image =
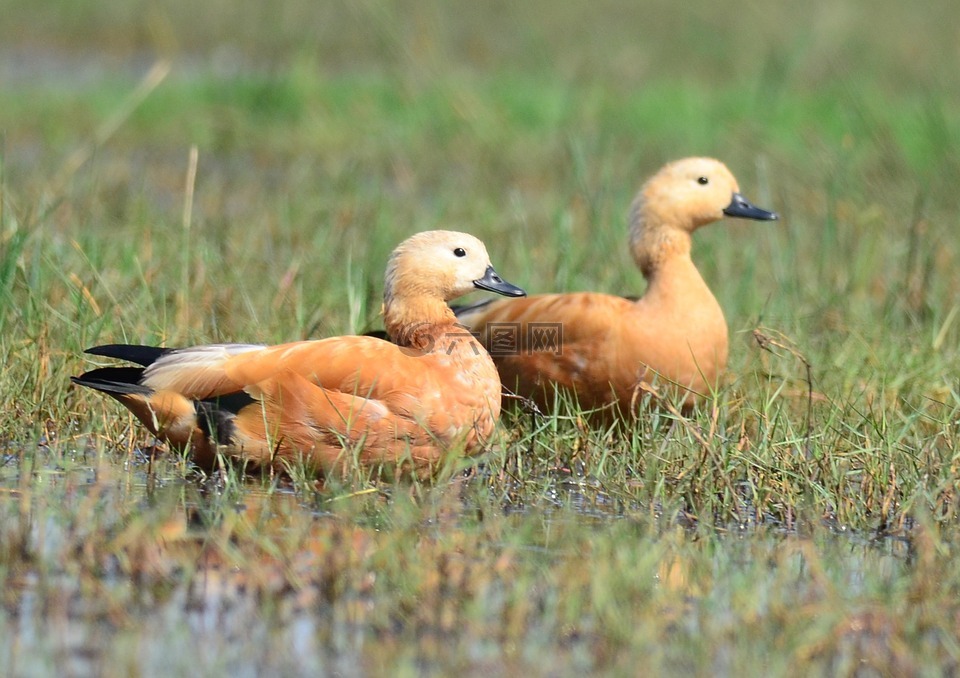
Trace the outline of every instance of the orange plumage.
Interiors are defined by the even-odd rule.
[[[88,352],[137,362],[144,367],[99,368],[74,379],[76,383],[106,392],[130,409],[150,431],[173,446],[191,451],[196,462],[209,467],[221,453],[261,466],[279,466],[301,459],[320,473],[340,469],[354,457],[366,465],[409,463],[420,472],[435,468],[447,452],[462,448],[467,454],[478,451],[491,434],[500,414],[500,381],[489,355],[457,321],[445,302],[476,288],[519,297],[524,292],[497,277],[482,242],[461,232],[433,231],[411,236],[392,253],[387,269],[384,314],[396,344],[370,337],[342,337],[272,346],[229,344],[170,349],[118,345],[97,347]]]
[[[688,158],[668,164],[642,186],[632,205],[630,217],[631,253],[648,282],[646,293],[636,301],[601,293],[583,292],[542,295],[475,305],[458,311],[458,318],[475,332],[492,352],[505,387],[536,400],[541,407],[549,407],[554,401],[552,390],[557,387],[574,393],[580,405],[591,409],[632,403],[641,381],[658,381],[679,391],[687,406],[716,386],[727,361],[728,333],[724,313],[691,259],[691,235],[697,228],[728,216],[761,220],[778,219],[776,214],[754,207],[741,196],[735,178],[721,162],[706,158]],[[535,346],[529,341],[534,323],[559,324],[561,345]],[[519,326],[517,351],[503,350],[494,343],[497,329],[509,328],[513,322]]]

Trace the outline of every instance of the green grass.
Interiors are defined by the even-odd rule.
[[[131,674],[357,672],[574,674],[588,671],[746,674],[950,672],[960,659],[957,555],[960,287],[956,185],[960,182],[960,79],[954,61],[958,9],[944,0],[922,12],[893,2],[828,2],[793,8],[654,2],[472,5],[292,2],[269,11],[260,5],[0,3],[0,54],[16,65],[0,72],[0,375],[3,454],[0,470],[0,659],[14,674],[77,673]],[[626,250],[626,212],[637,185],[665,161],[691,154],[717,155],[731,166],[748,198],[785,216],[776,224],[726,222],[697,233],[694,255],[731,325],[731,360],[725,388],[687,418],[662,409],[608,431],[584,427],[574,406],[544,419],[508,415],[490,452],[431,483],[373,481],[365,470],[321,487],[294,468],[291,478],[202,477],[180,458],[150,455],[152,442],[116,404],[68,385],[88,365],[81,350],[101,342],[279,341],[357,332],[377,322],[385,256],[411,232],[436,227],[465,229],[486,240],[499,272],[532,292],[582,288],[636,294],[644,285]],[[199,155],[190,228],[182,223],[189,158],[193,145]],[[152,64],[168,59],[170,74],[131,99]]]

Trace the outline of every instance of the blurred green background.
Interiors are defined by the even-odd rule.
[[[198,338],[355,331],[374,314],[382,263],[391,246],[411,231],[442,226],[469,230],[490,241],[498,267],[534,291],[580,288],[635,292],[643,287],[624,248],[625,210],[640,181],[667,160],[692,154],[715,155],[731,165],[748,197],[785,214],[784,222],[769,229],[735,223],[702,232],[696,256],[736,329],[763,319],[792,334],[816,328],[826,317],[877,339],[878,318],[894,306],[910,314],[932,312],[942,324],[958,289],[952,233],[956,227],[958,52],[953,6],[945,1],[920,12],[896,2],[746,3],[726,7],[716,3],[286,3],[273,7],[227,3],[48,3],[42,6],[4,2],[0,102],[7,193],[6,228],[46,229],[37,240],[76,239],[90,262],[68,266],[100,301],[139,309],[157,291],[207,295],[195,324],[177,327],[123,313],[127,334]],[[200,149],[188,267],[191,289],[185,290],[180,252],[172,256],[157,239],[180,238],[188,148]],[[153,65],[169,62],[170,70],[135,107],[128,98]],[[150,289],[129,289],[128,264],[135,255]],[[351,316],[341,302],[345,277],[357,288]],[[241,307],[259,317],[254,330],[237,316]],[[73,262],[76,252],[51,253],[62,263]],[[310,292],[277,288],[292,281]],[[266,322],[268,305],[282,317]]]

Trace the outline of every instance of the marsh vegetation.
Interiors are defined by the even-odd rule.
[[[363,673],[582,673],[586,671],[746,674],[956,672],[960,658],[959,451],[960,254],[957,237],[960,170],[960,98],[955,3],[825,2],[786,8],[750,2],[735,12],[714,3],[370,3],[164,3],[26,4],[0,0],[0,344],[3,456],[0,468],[0,661],[12,674]],[[489,453],[446,471],[435,483],[375,481],[364,469],[321,485],[306,476],[203,475],[178,456],[163,453],[121,407],[68,385],[87,366],[83,348],[112,341],[170,345],[224,341],[276,342],[359,332],[377,323],[385,257],[396,243],[419,229],[454,228],[482,237],[501,274],[532,292],[585,289],[636,294],[644,285],[626,249],[626,211],[640,181],[668,160],[695,154],[719,157],[735,171],[746,194],[784,217],[774,225],[727,221],[697,232],[693,255],[731,327],[731,359],[724,387],[690,415],[656,408],[635,424],[590,428],[572,406],[551,417],[507,416]]]

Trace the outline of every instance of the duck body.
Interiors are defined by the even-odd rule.
[[[776,219],[777,215],[755,207],[741,197],[735,179],[721,162],[705,158],[692,158],[669,164],[645,184],[634,201],[631,211],[630,241],[632,254],[648,282],[646,291],[637,301],[595,292],[537,295],[514,301],[498,301],[459,309],[458,319],[472,329],[492,352],[504,385],[548,408],[555,402],[554,389],[569,391],[584,409],[612,407],[623,411],[636,401],[641,382],[656,383],[674,393],[688,407],[717,387],[728,357],[728,329],[722,309],[690,257],[692,231],[725,215],[764,220]],[[496,331],[514,326],[518,336],[516,350],[493,350]],[[554,328],[558,343],[544,347],[531,340],[537,329]]]
[[[421,472],[436,468],[447,454],[458,449],[470,454],[479,451],[492,433],[500,414],[500,379],[490,356],[445,306],[447,299],[477,286],[509,295],[523,292],[496,276],[480,243],[472,237],[448,232],[430,232],[418,242],[441,241],[441,248],[429,247],[420,255],[435,257],[423,267],[436,268],[444,263],[466,269],[459,279],[424,281],[414,265],[419,247],[397,248],[408,257],[390,263],[385,304],[386,321],[400,341],[396,344],[369,337],[340,337],[270,346],[247,344],[220,344],[174,349],[121,345],[99,346],[87,352],[136,363],[141,367],[99,367],[74,379],[75,383],[105,392],[126,406],[151,432],[175,448],[189,450],[199,466],[211,467],[221,453],[257,466],[283,467],[298,460],[319,473],[337,472],[356,460],[364,466],[401,464]],[[444,259],[445,252],[470,248],[479,264]]]
[[[504,323],[518,323],[521,329],[519,350],[512,353],[498,353],[494,358],[504,385],[548,408],[553,402],[552,387],[559,387],[575,394],[578,404],[585,409],[596,409],[631,402],[637,395],[637,387],[642,381],[683,387],[686,401],[693,402],[694,394],[708,393],[716,384],[728,356],[728,335],[726,321],[719,305],[701,279],[698,299],[692,300],[689,288],[685,289],[686,304],[671,303],[672,285],[635,301],[609,294],[582,292],[531,296],[528,304],[491,304],[485,321],[472,321],[468,315],[464,320],[484,339]],[[531,324],[556,323],[560,328],[561,346],[535,351],[530,335]],[[699,279],[699,273],[690,263],[689,273]],[[689,327],[699,328],[691,334]]]

